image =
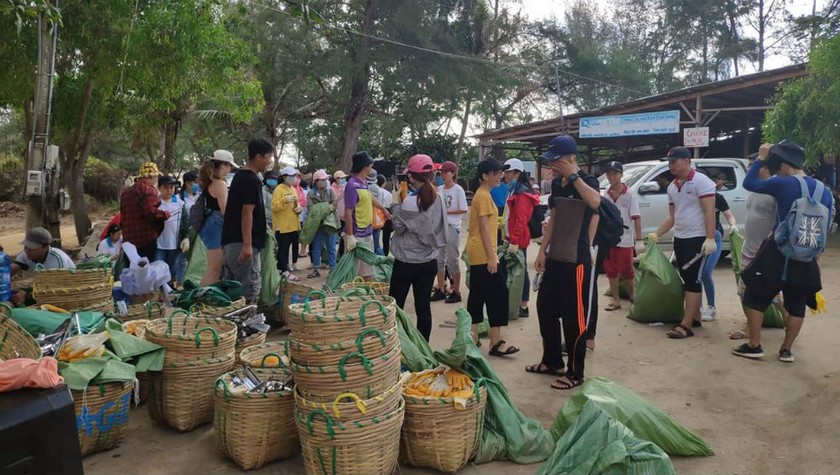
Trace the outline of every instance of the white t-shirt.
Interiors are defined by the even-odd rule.
[[[75,269],[76,267],[73,261],[65,252],[58,248],[50,247],[48,252],[42,265],[46,269]],[[37,265],[38,264],[27,257],[25,252],[21,252],[14,261],[27,266],[29,270],[34,270]]]
[[[698,173],[693,168],[684,183],[677,179],[672,181],[667,190],[670,205],[674,205],[674,237],[682,239],[701,237],[706,237],[706,231],[701,202],[701,198],[709,197],[714,198],[716,189],[714,182],[704,174]]]
[[[111,242],[109,237],[107,237],[100,242],[97,250],[97,254],[106,254],[112,257],[117,255],[121,252],[122,239],[121,239],[115,243]]]
[[[157,239],[157,248],[163,250],[171,250],[178,249],[179,244],[178,239],[180,230],[181,214],[184,209],[184,202],[175,195],[168,201],[162,201],[160,207],[161,211],[166,211],[170,213],[170,217],[166,220],[163,231]]]
[[[392,193],[385,189],[380,187],[382,200],[380,204],[387,209],[390,209],[393,204],[393,197]]]
[[[442,196],[447,213],[447,223],[460,231],[463,214],[448,214],[449,211],[468,211],[468,207],[464,189],[459,184],[455,184],[450,188],[446,189],[446,185],[442,185],[438,187],[438,192]]]
[[[605,190],[602,195],[609,198],[616,206],[620,211],[623,222],[626,227],[623,232],[621,240],[617,246],[623,248],[634,247],[635,241],[635,226],[634,219],[640,219],[640,213],[637,194],[629,189],[626,185],[623,185],[623,189],[617,197],[614,197],[610,189]]]

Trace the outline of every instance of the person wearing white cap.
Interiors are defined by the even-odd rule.
[[[322,250],[326,242],[327,254],[327,258],[330,272],[336,268],[336,246],[338,235],[337,233],[331,233],[322,227],[320,227],[314,236],[310,250],[312,258],[313,270],[306,278],[315,278],[320,277],[319,269],[322,264]],[[329,186],[329,177],[324,169],[319,169],[313,175],[313,187],[309,192],[307,198],[307,206],[311,209],[315,204],[322,203],[328,203],[335,213],[338,199],[333,188]],[[337,215],[335,220],[338,221]]]
[[[220,280],[223,262],[223,254],[221,241],[224,218],[228,195],[228,187],[225,178],[235,166],[232,153],[225,150],[216,150],[211,158],[204,161],[199,170],[198,180],[203,191],[198,199],[204,199],[205,219],[198,234],[207,250],[207,266],[200,283],[201,286],[207,286]]]
[[[303,210],[296,191],[294,187],[296,182],[297,172],[293,167],[284,167],[280,172],[280,184],[275,188],[272,198],[273,224],[278,244],[278,268],[289,281],[297,281],[301,279],[291,272],[289,265],[290,249],[294,251],[293,262],[298,262],[297,247],[292,245],[298,242],[300,227],[299,217]]]
[[[503,229],[505,237],[508,242],[508,252],[514,254],[521,249],[525,263],[524,281],[518,317],[524,318],[529,316],[529,307],[530,281],[527,266],[527,249],[531,241],[530,229],[528,225],[532,215],[535,211],[539,204],[539,198],[532,189],[522,161],[516,158],[505,161],[507,168],[504,173],[504,180],[509,188],[508,197],[505,208]]]

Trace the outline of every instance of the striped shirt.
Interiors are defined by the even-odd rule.
[[[73,261],[65,252],[58,248],[50,247],[50,248],[45,257],[44,262],[40,264],[46,269],[75,269],[76,267]],[[14,261],[30,270],[34,270],[39,263],[31,260],[27,257],[25,252],[21,252]]]

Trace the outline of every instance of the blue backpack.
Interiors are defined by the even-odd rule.
[[[811,262],[825,250],[831,215],[831,211],[821,202],[825,188],[822,182],[816,180],[816,186],[812,196],[809,192],[807,183],[803,177],[796,177],[801,187],[801,198],[794,201],[789,212],[785,218],[777,227],[774,237],[780,251],[785,257],[785,270],[783,276],[787,275],[787,264],[790,259],[803,262]]]

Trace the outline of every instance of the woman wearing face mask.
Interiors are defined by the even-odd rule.
[[[264,185],[262,190],[264,203],[266,211],[266,219],[268,229],[273,229],[273,221],[272,196],[274,191],[278,185],[279,179],[279,172],[272,170],[267,172],[266,173],[264,179]]]
[[[346,223],[343,219],[345,215],[344,196],[344,192],[346,184],[346,173],[340,170],[335,172],[334,171],[332,188],[336,195],[337,199],[337,211],[340,221],[341,229],[338,240],[338,252],[337,257],[340,258],[344,252],[344,242],[343,235]]]
[[[280,175],[282,181],[275,189],[272,196],[273,225],[278,245],[278,268],[289,281],[297,281],[301,279],[291,272],[289,266],[289,252],[291,247],[293,263],[297,261],[297,246],[300,228],[300,221],[299,217],[303,210],[300,205],[297,193],[294,188],[297,172],[291,167],[286,167],[281,170]]]
[[[303,210],[303,211],[299,216],[301,227],[307,216],[307,189],[303,186],[302,177],[299,171],[296,170],[294,189],[298,197],[298,201]],[[293,254],[302,257],[307,257],[306,245],[302,245],[297,242],[293,244]],[[296,264],[298,259],[295,259],[291,269],[295,271],[299,270]]]
[[[446,222],[445,207],[434,186],[433,162],[429,156],[420,154],[410,158],[406,172],[414,191],[403,202],[394,206],[394,211],[391,218],[393,226],[393,235],[391,239],[391,252],[395,258],[390,285],[390,295],[395,298],[397,305],[404,307],[409,288],[413,288],[413,292],[417,319],[417,328],[428,342],[432,326],[431,301],[432,288],[437,272],[437,262],[438,256],[446,246]]]
[[[313,271],[306,277],[311,278],[320,277],[319,269],[322,263],[322,250],[325,243],[327,248],[327,255],[330,272],[334,271],[336,264],[336,242],[338,238],[338,233],[330,233],[321,227],[316,233],[312,242],[310,249],[313,265]],[[317,203],[329,203],[334,212],[337,208],[338,199],[334,189],[328,184],[329,177],[325,170],[318,170],[313,175],[314,186],[309,192],[307,196],[307,206],[309,209]]]
[[[197,181],[197,174],[191,171],[184,174],[182,178],[183,184],[178,194],[180,199],[185,203],[185,207],[188,212],[194,203],[196,198],[200,192],[201,188]]]

